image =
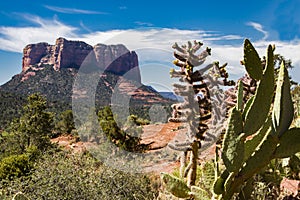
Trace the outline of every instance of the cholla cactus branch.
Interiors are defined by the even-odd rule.
[[[184,102],[172,105],[173,110],[172,117],[168,119],[171,122],[185,122],[187,129],[185,142],[178,142],[170,143],[169,147],[178,151],[183,151],[184,158],[181,158],[181,168],[185,166],[187,154],[189,151],[189,162],[188,166],[185,170],[181,169],[181,174],[183,177],[187,177],[187,183],[189,187],[195,185],[198,153],[211,144],[216,141],[223,129],[223,125],[224,121],[222,117],[226,115],[226,102],[221,100],[226,98],[220,94],[219,85],[231,85],[235,82],[227,80],[228,74],[225,68],[227,64],[225,64],[220,67],[218,63],[213,63],[194,71],[194,68],[203,64],[207,57],[211,55],[211,49],[207,48],[199,54],[195,54],[203,45],[203,43],[195,41],[193,43],[189,41],[186,45],[179,46],[176,42],[172,47],[176,50],[174,53],[175,60],[173,64],[181,69],[179,70],[171,69],[170,74],[172,78],[179,78],[179,81],[183,84],[174,84],[174,93],[183,97]],[[208,131],[209,127],[213,129],[209,133]]]

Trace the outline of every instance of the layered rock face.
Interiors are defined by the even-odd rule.
[[[140,73],[138,65],[138,59],[137,55],[134,51],[130,51],[123,45],[110,45],[98,44],[94,46],[94,47],[81,41],[70,41],[63,38],[57,38],[55,45],[51,45],[47,43],[30,44],[25,47],[23,51],[22,72],[26,72],[30,68],[34,67],[37,68],[43,64],[48,64],[53,65],[54,69],[58,71],[62,68],[74,68],[79,69],[81,65],[85,60],[87,58],[93,60],[97,66],[106,71],[114,73],[118,75],[123,75],[127,72],[126,77],[129,77],[134,80],[140,82],[141,80]]]
[[[32,65],[39,63],[43,57],[47,55],[50,45],[47,43],[40,43],[36,44],[30,44],[26,46],[23,50],[22,70],[22,72],[23,72],[27,71],[30,67]]]

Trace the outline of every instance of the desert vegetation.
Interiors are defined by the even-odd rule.
[[[268,45],[265,56],[260,56],[247,38],[244,43],[244,57],[241,63],[245,68],[247,75],[236,81],[231,81],[225,65],[215,62],[202,67],[212,50],[208,48],[197,54],[204,44],[200,42],[189,42],[185,45],[173,44],[175,59],[174,64],[177,68],[170,71],[171,77],[179,79],[179,83],[174,83],[174,93],[183,97],[184,101],[172,105],[173,112],[169,119],[170,122],[180,122],[180,128],[186,128],[185,140],[169,143],[168,148],[180,152],[179,165],[172,173],[151,174],[127,173],[106,166],[86,150],[79,152],[64,148],[50,141],[65,134],[83,142],[101,142],[98,137],[78,136],[76,124],[83,128],[90,124],[80,124],[73,114],[69,104],[65,109],[53,109],[52,104],[40,94],[22,95],[15,96],[9,91],[0,95],[3,111],[10,117],[0,120],[5,125],[0,133],[0,199],[137,199],[154,199],[158,200],[177,199],[195,200],[222,199],[299,199],[298,191],[293,194],[284,193],[280,187],[283,180],[300,180],[300,86],[289,78],[289,70],[292,66],[291,61],[276,53],[275,45]],[[104,106],[94,111],[99,120],[97,125],[112,144],[123,150],[139,153],[145,153],[149,150],[147,145],[141,145],[142,126],[150,123],[148,119],[143,119],[139,116],[146,116],[147,110],[140,114],[131,113],[123,123],[126,130],[120,129],[110,106]],[[215,158],[200,162],[198,156],[210,146],[215,146]],[[9,105],[15,102],[15,109],[9,109]],[[43,73],[47,73],[48,67]]]
[[[285,169],[289,168],[293,171],[290,167],[299,160],[297,154],[300,150],[299,140],[300,130],[297,126],[296,121],[298,115],[294,108],[298,109],[296,90],[298,86],[292,88],[290,78],[287,70],[291,63],[286,61],[280,56],[274,54],[275,46],[269,45],[267,49],[267,56],[261,59],[250,41],[246,39],[244,45],[244,58],[242,62],[246,69],[249,81],[241,79],[237,83],[234,102],[228,102],[228,119],[225,124],[225,131],[220,151],[216,150],[216,158],[212,167],[210,187],[196,182],[197,178],[201,173],[197,173],[198,164],[196,159],[190,159],[194,164],[182,164],[182,171],[193,169],[194,175],[186,177],[186,173],[182,173],[177,177],[171,174],[162,174],[162,179],[166,186],[166,190],[178,198],[193,199],[279,199],[279,185],[283,177],[287,175]],[[201,70],[193,71],[195,59],[201,61],[203,53],[195,57],[194,50],[197,44],[193,48],[190,42],[186,50],[175,45],[180,54],[174,53],[177,59],[174,63],[181,68],[181,72],[172,70],[171,74],[177,73],[177,76],[181,78],[181,82],[190,84],[191,91],[195,91],[199,86],[193,83],[193,79]],[[184,148],[183,162],[190,153],[190,158],[194,158],[196,142],[197,152],[205,145],[205,131],[202,138],[196,137],[185,144],[191,148]],[[196,108],[188,105],[184,107],[180,106],[174,106],[177,112],[184,113],[186,118],[200,112],[200,120],[202,112],[190,110]],[[206,85],[216,85],[204,75],[197,80],[207,79]],[[210,100],[209,105],[213,102],[212,97],[205,93],[203,100]],[[197,135],[202,129],[203,125],[197,123],[198,128],[193,133]],[[181,85],[175,85],[175,91],[186,89]],[[283,159],[288,159],[290,163],[283,167]],[[272,187],[269,192],[265,192],[267,187]],[[281,60],[279,67],[274,66]],[[215,68],[222,70],[215,63]],[[219,78],[226,73],[220,73]],[[220,123],[214,123],[216,127]],[[258,187],[264,185],[264,189]],[[210,88],[206,86],[203,90]],[[223,81],[226,86],[227,81]],[[299,175],[294,178],[299,179]],[[294,93],[294,102],[292,97]],[[184,145],[176,145],[181,147]]]

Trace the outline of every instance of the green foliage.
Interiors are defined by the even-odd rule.
[[[38,160],[42,153],[43,152],[39,150],[37,146],[32,145],[28,147],[27,147],[25,152],[29,157],[30,161],[34,161]],[[52,148],[56,148],[54,145]]]
[[[49,146],[51,146],[50,141],[48,135],[50,135],[52,131],[53,125],[52,127],[53,117],[52,113],[46,112],[46,103],[45,99],[40,96],[36,94],[34,94],[28,97],[28,104],[24,106],[24,111],[20,119],[17,119],[12,122],[6,131],[1,132],[0,142],[0,179],[7,179],[11,180],[14,178],[24,176],[32,169],[34,160],[37,160],[40,155],[41,151],[43,151]]]
[[[132,122],[135,124],[133,125],[139,125],[137,126],[146,125],[150,124],[150,121],[146,119],[140,118],[136,115],[131,114],[128,118],[129,123]]]
[[[23,113],[21,117],[12,121],[6,131],[0,132],[0,153],[0,160],[8,156],[15,155],[19,155],[24,153],[27,148],[34,146],[41,150],[46,149],[50,144],[49,135],[51,135],[53,127],[53,114],[46,111],[47,108],[45,99],[37,94],[33,94],[28,97],[28,103],[23,108]]]
[[[283,62],[282,64],[279,71],[279,76],[277,81],[277,85],[275,98],[273,107],[272,118],[273,126],[277,134],[281,135],[288,130],[289,127],[294,117],[294,107],[291,94],[290,87],[290,83],[287,69],[285,67]]]
[[[6,156],[3,156],[1,160],[0,161],[0,179],[4,179],[11,180],[16,178],[17,177],[25,176],[33,169],[35,160],[38,160],[41,155],[41,151],[35,146],[30,146],[26,148],[26,149],[23,153],[19,153],[17,154],[14,152],[7,152]]]
[[[20,191],[31,199],[66,200],[98,199],[109,200],[143,200],[154,199],[157,194],[153,190],[149,179],[147,176],[139,174],[127,174],[105,166],[100,163],[96,160],[88,155],[80,154],[72,154],[69,152],[47,152],[35,163],[35,168],[31,173],[29,177],[24,177],[7,182],[7,181],[0,180],[0,191],[5,192],[6,196],[11,200],[11,194],[15,194]]]
[[[251,193],[247,187],[251,187],[254,175],[260,172],[268,166],[274,158],[288,157],[300,151],[299,139],[300,135],[300,128],[290,128],[294,116],[293,107],[290,90],[290,82],[286,68],[283,63],[279,69],[279,73],[277,78],[275,98],[273,106],[272,106],[274,94],[274,57],[273,53],[274,49],[270,44],[267,53],[268,54],[265,68],[253,98],[248,100],[244,109],[237,109],[235,106],[231,111],[227,128],[224,139],[222,153],[222,158],[226,168],[224,172],[226,176],[220,176],[215,183],[215,193],[221,194],[221,198],[227,200],[231,199],[235,193],[239,193],[240,199],[245,199]],[[257,67],[262,67],[261,62],[248,60],[254,55],[245,55],[244,64],[251,66],[256,62]],[[247,72],[254,77],[260,77],[260,72],[253,70],[253,68],[246,67]],[[245,48],[251,47],[251,51],[245,50],[245,54],[253,54],[254,49],[249,40],[245,40]],[[242,108],[238,100],[237,107]]]
[[[21,112],[22,108],[25,104],[26,103],[26,99],[25,95],[21,95],[17,94],[12,91],[13,92],[0,92],[0,130],[3,129],[7,128],[14,118],[18,118],[21,116]]]
[[[72,130],[75,129],[74,117],[73,114],[72,110],[67,110],[63,112],[62,112],[59,117],[59,121],[55,124],[55,127],[60,133],[65,134],[63,133],[71,134]]]
[[[265,169],[261,172],[253,177],[252,180],[248,181],[246,185],[242,187],[243,192],[250,189],[248,197],[243,199],[282,199],[279,197],[285,194],[279,195],[280,189],[280,184],[284,177],[290,179],[299,180],[299,172],[300,160],[297,155],[292,155],[291,157],[282,159],[273,159]]]
[[[28,94],[38,93],[46,97],[48,103],[47,107],[53,112],[59,113],[67,109],[71,109],[71,99],[73,83],[74,76],[75,70],[66,69],[62,69],[58,72],[53,69],[53,66],[49,65],[43,65],[38,67],[42,70],[35,71],[30,68],[26,73],[33,72],[36,74],[34,76],[30,76],[27,80],[22,80],[22,75],[17,75],[13,77],[10,81],[1,86],[0,91],[0,112],[4,116],[0,118],[0,128],[6,128],[13,118],[19,118],[21,115],[22,107],[26,104],[27,100]]]
[[[191,190],[190,194],[192,195],[194,200],[210,200],[209,195],[207,191],[199,187],[195,186],[191,186]]]
[[[298,128],[294,128],[287,130],[280,138],[279,145],[274,153],[274,157],[277,158],[283,158],[288,157],[298,152],[300,152],[300,147],[299,143],[300,139],[300,129]]]
[[[221,176],[217,178],[214,183],[214,187],[213,190],[215,194],[220,195],[223,193],[224,193],[225,189],[224,184],[225,186],[225,180],[226,182],[227,178],[228,177],[224,178]],[[224,172],[226,172],[225,170]]]
[[[204,163],[197,168],[197,176],[196,183],[195,185],[190,187],[189,198],[187,199],[204,200],[212,199],[214,195],[214,185],[216,173],[216,167],[215,162],[212,160]],[[180,177],[179,172],[175,172],[177,173],[176,177]],[[223,173],[222,177],[225,178],[224,175]],[[222,186],[223,188],[223,183]]]
[[[116,145],[119,147],[129,151],[141,151],[140,147],[142,146],[139,145],[141,138],[140,139],[141,130],[142,132],[141,127],[136,127],[136,123],[137,119],[135,116],[130,116],[125,124],[126,125],[125,130],[122,130],[118,125],[114,119],[114,117],[110,107],[106,106],[101,110],[98,113],[99,120],[101,128],[104,133],[108,138],[110,140]]]
[[[226,131],[224,141],[223,139],[223,144],[222,155],[223,161],[226,167],[229,172],[237,172],[240,168],[243,163],[244,153],[244,140],[245,138],[243,132],[243,126],[242,115],[240,111],[235,108],[233,108],[230,115],[228,127]],[[240,152],[237,156],[236,152]]]
[[[184,181],[176,177],[169,174],[163,173],[161,173],[161,178],[166,187],[167,192],[168,191],[175,196],[179,198],[185,198],[189,197],[189,193],[191,192],[190,188],[188,187]]]
[[[254,80],[259,80],[261,79],[263,74],[263,70],[261,66],[261,60],[257,52],[251,43],[247,38],[244,43],[244,59],[243,64],[244,64],[247,71],[251,78],[256,79]]]
[[[258,85],[254,98],[249,108],[249,109],[245,115],[244,133],[248,135],[255,133],[260,127],[264,124],[265,120],[269,113],[273,98],[274,90],[274,62],[273,49],[271,45],[269,45],[267,53],[268,54],[267,58],[267,62],[265,68],[262,78]],[[260,114],[258,116],[258,109]],[[261,67],[261,64],[260,66],[257,67]]]
[[[20,155],[13,155],[3,158],[0,163],[0,179],[6,179],[10,180],[16,177],[18,177],[26,175],[30,170],[32,166],[32,164],[28,155],[26,154],[22,154]]]
[[[19,121],[19,125],[15,131],[21,133],[27,142],[26,147],[33,145],[37,146],[39,149],[43,149],[47,147],[50,143],[49,137],[51,134],[54,127],[53,122],[53,113],[47,112],[46,100],[41,96],[37,94],[33,94],[28,97],[28,104],[24,106],[24,112]]]
[[[216,171],[217,170],[215,164],[215,163],[213,160],[205,162],[203,165],[201,165],[197,171],[199,177],[199,181],[197,181],[196,188],[191,187],[191,190],[194,198],[197,199],[197,197],[201,199],[211,199],[213,195],[213,187],[215,179]]]
[[[15,132],[8,132],[4,131],[0,133],[0,160],[8,156],[13,155],[18,155],[24,153],[25,149],[26,149],[24,144],[25,144],[24,138],[21,133]]]
[[[0,130],[6,128],[13,119],[21,116],[22,107],[26,104],[26,99],[29,94],[38,93],[47,98],[48,106],[49,111],[56,113],[61,113],[68,109],[72,109],[72,100],[74,80],[78,72],[78,69],[70,68],[62,68],[58,71],[54,70],[52,65],[41,65],[37,71],[31,68],[26,71],[26,73],[34,73],[35,75],[30,77],[26,80],[22,80],[23,76],[18,74],[9,81],[0,87]],[[107,72],[105,72],[105,75],[100,80],[98,76],[94,77],[87,77],[90,78],[95,78],[99,79],[99,82],[95,96],[95,105],[97,110],[110,104],[112,92],[111,88],[115,87],[121,76]],[[149,119],[148,112],[147,112],[151,106],[151,103],[140,99],[131,99],[130,104],[130,113],[137,115],[140,117]],[[146,91],[152,92],[155,98],[162,98],[157,92],[152,91],[143,85],[140,88]],[[166,99],[165,106],[167,107],[174,102]],[[111,87],[107,87],[107,83],[111,85]],[[89,88],[89,86],[81,86],[84,87]]]
[[[212,160],[204,163],[197,168],[197,174],[196,185],[190,187],[189,198],[187,199],[203,200],[207,200],[213,198],[213,194],[215,178],[216,169],[215,162]],[[177,187],[186,188],[188,188],[186,183],[185,183],[184,179],[180,178],[180,169],[178,168],[172,172],[172,175],[164,174],[166,173],[161,173],[161,178],[165,185],[166,190],[176,197],[178,197],[179,194],[182,189],[179,191],[176,190]]]
[[[0,192],[0,199],[3,200],[7,200],[6,198],[6,194],[5,196],[1,190]]]
[[[238,83],[237,99],[237,110],[242,111],[243,109],[243,83],[244,82],[240,81]]]

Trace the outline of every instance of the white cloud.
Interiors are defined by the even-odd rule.
[[[84,21],[80,21],[80,25],[83,30],[87,30],[86,31],[91,33],[93,31],[91,29],[86,26],[83,22]]]
[[[134,23],[140,26],[149,26],[147,27],[153,26],[153,24],[149,22],[135,21]]]
[[[167,61],[169,62],[171,67],[172,55],[173,49],[170,47],[176,42],[179,44],[184,44],[189,40],[196,40],[204,42],[204,49],[207,45],[212,48],[212,56],[208,59],[207,63],[215,61],[220,61],[221,64],[227,62],[229,72],[236,78],[240,77],[244,72],[243,68],[240,64],[243,54],[242,44],[238,46],[236,45],[226,45],[228,46],[214,44],[217,41],[221,41],[242,40],[243,38],[237,35],[221,35],[201,30],[186,30],[162,28],[163,29],[151,28],[147,29],[116,30],[93,33],[82,35],[80,39],[90,44],[95,45],[96,43],[119,44],[124,44],[128,49],[137,51],[138,52],[143,52],[141,60],[145,58],[144,52],[149,52],[150,56],[157,60]],[[162,52],[170,52],[167,54]]]
[[[267,31],[265,31],[262,25],[258,23],[254,22],[249,22],[245,24],[254,28],[254,29],[262,33],[263,33],[264,37],[261,39],[265,40],[267,39],[269,35]]]
[[[50,10],[61,13],[70,14],[109,14],[105,12],[94,11],[90,10],[85,10],[73,8],[66,8],[53,6],[45,5],[44,7]]]
[[[35,26],[21,27],[10,27],[0,26],[0,43],[1,45],[0,49],[3,50],[15,52],[22,52],[23,48],[28,44],[32,43],[43,42],[53,43],[55,39],[62,36],[65,37],[74,37],[76,36],[75,32],[77,28],[70,26],[64,24],[55,19],[51,20],[46,20],[36,16],[23,15],[24,18],[30,19],[30,21],[34,23]]]
[[[77,32],[78,28],[73,26],[67,25],[54,18],[50,20],[41,18],[37,16],[22,14],[21,17],[33,23],[33,26],[21,27],[0,26],[0,40],[1,44],[0,49],[8,51],[18,52],[22,52],[22,50],[27,44],[41,42],[54,43],[55,39],[59,37],[65,37],[71,40],[81,40],[93,45],[100,43],[121,43],[126,45],[129,49],[144,48],[154,48],[169,49],[174,42],[182,43],[188,40],[200,40],[208,43],[212,43],[215,41],[220,41],[241,40],[243,37],[236,35],[223,35],[202,30],[185,30],[165,28],[147,28],[135,29],[119,30],[97,31],[93,32],[86,27],[81,20],[80,24],[81,28],[88,30],[89,33],[83,34],[78,34]]]
[[[165,28],[157,28],[118,30],[114,30],[91,32],[84,34],[79,34],[76,32],[77,28],[72,26],[67,25],[55,19],[50,20],[46,20],[36,16],[28,16],[24,15],[24,17],[29,19],[33,22],[35,26],[21,27],[0,27],[0,49],[3,50],[17,52],[22,52],[22,50],[27,44],[41,42],[46,42],[53,44],[58,37],[64,37],[70,40],[80,40],[92,45],[99,43],[112,44],[123,44],[130,50],[142,51],[147,50],[154,59],[169,62],[172,56],[172,46],[175,41],[180,44],[184,44],[189,40],[198,40],[204,42],[204,48],[207,46],[212,48],[212,56],[207,62],[218,61],[222,64],[228,62],[228,69],[233,78],[237,78],[244,74],[243,66],[240,65],[240,62],[243,58],[242,36],[236,35],[222,35],[215,32],[200,30],[185,30]],[[260,40],[252,42],[261,56],[266,55],[266,49],[268,44],[276,44],[276,53],[279,53],[287,58],[291,59],[293,63],[296,67],[293,71],[293,76],[298,82],[300,75],[300,58],[298,55],[300,51],[300,40],[294,40],[289,42]],[[165,56],[169,53],[159,53],[162,52],[170,52],[170,56]],[[264,29],[256,24],[257,29]],[[220,41],[227,45],[219,45]]]
[[[219,36],[206,38],[206,40],[210,41],[214,41],[227,40],[241,40],[244,38],[238,35],[225,35],[223,36]]]
[[[75,38],[78,40],[82,40],[90,44],[94,45],[98,43],[104,43],[112,44],[121,43],[126,45],[129,49],[146,48],[152,48],[167,49],[171,50],[172,44],[176,42],[180,43],[184,43],[189,40],[199,40],[203,41],[207,44],[211,44],[215,41],[221,41],[242,40],[242,36],[232,35],[226,35],[212,34],[208,32],[201,30],[185,30],[165,28],[146,28],[142,29],[138,29],[116,30],[112,30],[100,32],[94,32],[87,34],[80,35],[80,38]]]

